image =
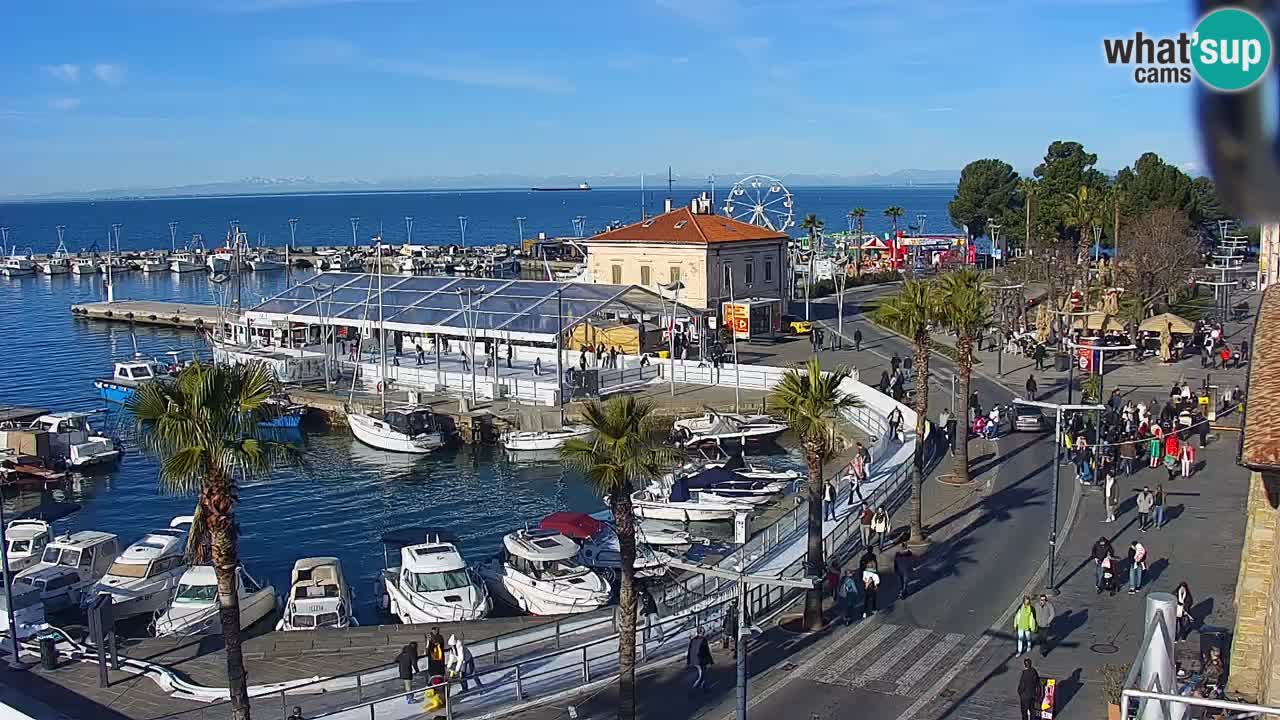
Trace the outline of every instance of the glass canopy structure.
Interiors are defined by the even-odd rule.
[[[259,304],[244,314],[251,322],[282,322],[374,328],[381,322],[387,330],[418,334],[435,334],[522,341],[554,344],[559,332],[567,332],[584,321],[602,322],[624,317],[642,320],[674,315],[679,320],[695,321],[702,313],[639,286],[457,277],[399,276],[327,272],[312,277]]]

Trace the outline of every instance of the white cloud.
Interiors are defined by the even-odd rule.
[[[96,78],[102,82],[111,85],[121,84],[124,80],[125,70],[123,66],[109,63],[98,63],[93,68],[93,73]]]
[[[80,66],[76,64],[64,63],[45,67],[46,71],[59,80],[70,83],[74,83],[78,81],[80,76]]]
[[[64,98],[57,98],[49,100],[49,108],[61,111],[69,111],[78,107],[81,103],[79,98],[68,97]]]

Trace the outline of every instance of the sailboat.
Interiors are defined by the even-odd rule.
[[[418,454],[430,453],[443,445],[443,437],[438,428],[433,411],[427,406],[409,406],[388,410],[386,404],[386,360],[385,353],[386,339],[382,303],[382,262],[376,262],[378,302],[379,356],[380,367],[378,389],[380,397],[380,412],[376,415],[360,412],[351,412],[347,414],[348,423],[356,439],[372,447],[387,451]],[[382,250],[380,236],[376,248],[380,259]],[[353,376],[351,395],[357,378]],[[365,317],[368,313],[368,300],[366,300]]]

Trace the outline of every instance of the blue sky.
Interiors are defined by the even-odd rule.
[[[1079,139],[1113,170],[1151,149],[1177,164],[1199,164],[1187,86],[1138,87],[1127,70],[1103,63],[1101,37],[1179,32],[1192,24],[1191,3],[1156,0],[670,0],[418,2],[411,0],[70,0],[14,3],[0,13],[7,29],[0,67],[0,195],[222,181],[252,176],[380,179],[481,173],[635,175],[674,166],[685,176],[713,171],[858,174],[910,168],[957,169],[973,158],[993,156],[1030,168],[1054,138]]]

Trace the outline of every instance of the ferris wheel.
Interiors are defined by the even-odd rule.
[[[795,224],[793,207],[794,203],[793,196],[780,180],[766,175],[750,175],[734,184],[725,201],[724,213],[731,218],[776,231],[783,232]]]

